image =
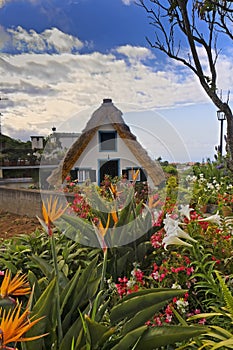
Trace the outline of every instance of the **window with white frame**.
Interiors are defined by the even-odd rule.
[[[90,179],[90,173],[89,169],[78,169],[77,172],[77,176],[78,182],[84,182],[89,179]]]

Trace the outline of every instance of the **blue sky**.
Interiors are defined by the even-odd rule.
[[[144,36],[153,38],[154,27],[150,26],[146,13],[132,1],[128,0],[4,0],[0,0],[0,72],[1,76],[0,87],[0,95],[9,99],[0,101],[0,109],[2,113],[2,131],[9,136],[24,140],[30,139],[30,135],[48,135],[55,124],[58,131],[72,131],[80,132],[92,113],[102,102],[102,98],[112,98],[115,105],[123,111],[124,118],[152,157],[160,157],[173,161],[200,161],[209,157],[213,160],[214,148],[219,142],[219,124],[216,118],[216,109],[201,89],[195,76],[188,70],[174,62],[170,61],[159,52],[150,48]],[[223,94],[233,86],[233,66],[232,53],[230,49],[219,58],[219,86],[223,90]],[[70,119],[75,119],[75,124],[71,130],[66,129]]]

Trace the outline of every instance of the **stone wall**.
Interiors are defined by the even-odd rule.
[[[52,192],[53,191],[44,191],[19,188],[10,188],[6,186],[0,186],[0,210],[20,215],[25,215],[31,217],[40,216],[41,218],[42,212],[41,214],[42,201],[41,196],[49,196],[50,194],[58,196],[64,196],[64,194]],[[67,200],[71,202],[74,197],[70,194],[66,196]]]

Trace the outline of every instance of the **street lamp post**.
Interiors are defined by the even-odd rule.
[[[223,140],[223,121],[227,119],[226,118],[225,113],[220,110],[218,110],[217,113],[217,117],[220,122],[220,138],[219,151],[221,158],[222,156]]]

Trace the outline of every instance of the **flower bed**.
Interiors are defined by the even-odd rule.
[[[109,181],[104,188],[88,188],[88,194],[76,184],[67,187],[69,193],[71,188],[75,188],[75,200],[69,207],[65,207],[56,197],[49,197],[43,203],[41,222],[44,231],[4,241],[1,250],[0,268],[2,269],[1,306],[11,308],[22,304],[25,309],[30,305],[32,315],[37,320],[30,331],[30,337],[40,336],[37,340],[27,341],[21,349],[20,338],[4,338],[5,326],[1,328],[3,332],[3,349],[15,349],[16,343],[19,350],[45,349],[64,350],[93,349],[168,349],[169,347],[186,349],[233,348],[232,326],[233,310],[232,284],[233,278],[232,239],[233,217],[224,217],[222,209],[223,200],[231,201],[232,196],[230,184],[217,182],[216,178],[206,178],[200,174],[191,180],[184,175],[184,181],[195,184],[193,195],[189,204],[177,202],[177,194],[181,193],[182,202],[188,194],[174,176],[169,177],[166,188],[155,193],[142,186],[144,192],[139,194],[134,183],[120,183]],[[214,213],[202,213],[203,201],[198,196],[211,181],[214,186],[218,183],[218,194],[225,197],[218,197]],[[15,281],[19,281],[18,271],[24,272],[23,287],[17,282],[17,293],[13,295],[8,270],[15,276]],[[21,308],[16,310],[12,317],[21,314]],[[28,290],[24,293],[25,282]]]

